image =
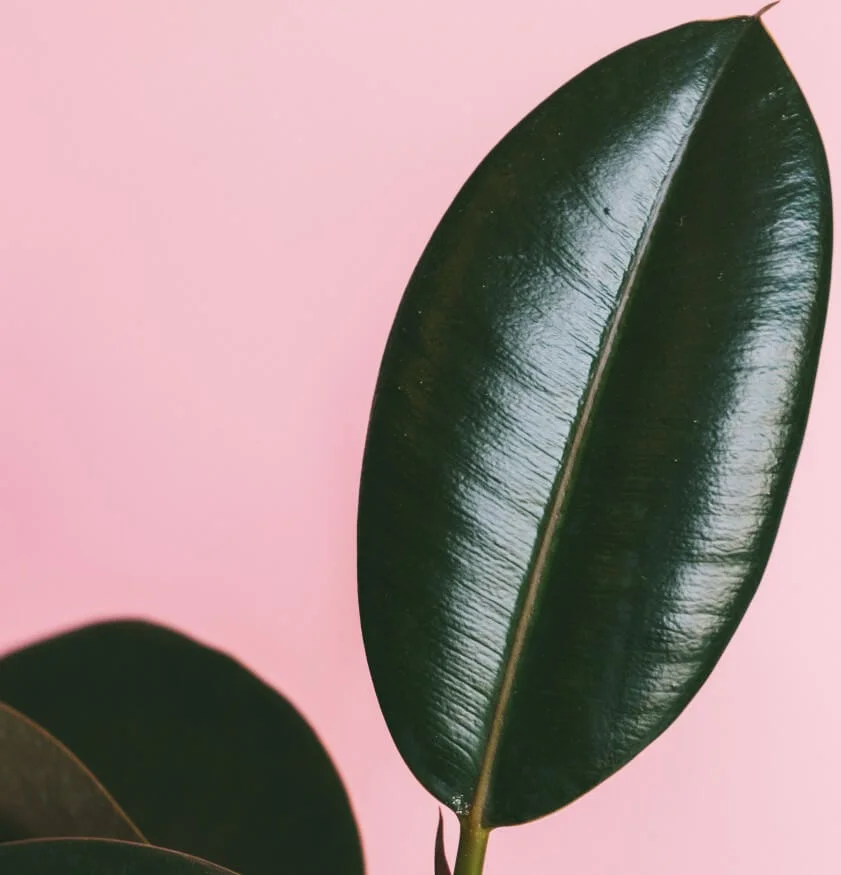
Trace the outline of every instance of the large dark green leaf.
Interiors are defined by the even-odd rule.
[[[0,846],[0,871],[5,875],[234,875],[230,870],[185,854],[150,846],[117,841],[82,839],[67,839],[19,842]],[[284,867],[279,863],[275,871],[282,874]]]
[[[77,754],[94,772],[152,843],[199,855],[248,875],[274,875],[284,867],[297,875],[362,872],[361,847],[348,800],[335,769],[317,737],[290,703],[229,657],[161,627],[139,622],[113,622],[88,627],[26,648],[0,660],[0,697],[38,721]]]
[[[437,228],[412,277],[390,334],[378,380],[364,459],[359,514],[359,592],[365,647],[380,703],[397,746],[419,780],[475,830],[537,818],[577,798],[626,763],[673,722],[713,668],[755,591],[772,547],[804,431],[827,304],[831,227],[829,185],[822,144],[803,96],[758,17],[689,24],[629,46],[585,71],[539,106],[495,148],[468,181]]]
[[[25,839],[83,836],[143,841],[143,837],[108,793],[83,764],[63,745],[30,719],[0,702],[0,843]]]

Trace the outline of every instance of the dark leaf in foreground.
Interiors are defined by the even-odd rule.
[[[146,845],[96,839],[65,839],[21,842],[0,846],[0,871],[5,875],[236,875],[230,870],[185,854]],[[283,866],[279,866],[275,871],[284,872]]]
[[[212,860],[249,875],[277,875],[279,867],[296,875],[321,875],[325,872],[362,873],[360,842],[348,799],[337,772],[316,735],[290,703],[231,658],[172,631],[152,624],[128,621],[98,624],[32,645],[0,660],[0,697],[31,716],[62,741],[89,766],[151,842]]]
[[[27,839],[81,836],[143,841],[143,837],[97,779],[66,747],[30,719],[0,702],[0,843]]]

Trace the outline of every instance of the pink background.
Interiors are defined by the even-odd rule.
[[[499,137],[538,101],[580,69],[622,44],[689,19],[754,12],[734,0],[515,0],[351,0],[222,2],[218,0],[4,0],[0,6],[0,539],[0,648],[97,617],[131,614],[163,620],[237,655],[288,695],[316,726],[350,787],[371,873],[430,875],[436,804],[416,783],[391,744],[370,686],[358,628],[354,567],[355,496],[369,403],[385,336],[408,275],[437,220],[468,173]],[[841,414],[841,303],[831,311],[810,427],[779,540],[761,590],[716,674],[672,730],[617,776],[562,813],[492,836],[487,875],[656,875],[730,873],[837,875],[841,776],[838,622],[841,590],[835,550],[841,529]],[[838,100],[841,6],[829,0],[786,0],[765,19],[807,94],[841,179],[841,105]],[[448,817],[448,842],[454,848],[455,820]]]

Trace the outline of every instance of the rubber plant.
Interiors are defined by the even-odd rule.
[[[461,819],[455,875],[479,875],[492,828],[527,822],[564,807],[618,770],[670,726],[713,669],[757,588],[773,543],[805,428],[827,305],[831,244],[830,186],[821,140],[801,91],[763,25],[762,13],[684,25],[635,43],[591,66],[540,104],[493,149],[457,195],[420,258],[393,323],[376,387],[362,469],[358,525],[358,583],[363,636],[374,686],[394,741],[417,780]],[[116,621],[90,626],[4,656],[0,664],[0,869],[6,875],[181,875],[363,872],[362,852],[347,794],[318,738],[287,701],[230,658],[148,622]],[[448,874],[439,825],[433,868]]]

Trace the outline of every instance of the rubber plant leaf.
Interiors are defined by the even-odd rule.
[[[231,870],[186,854],[151,846],[120,841],[96,839],[59,839],[16,842],[0,846],[0,870],[5,875],[209,875],[235,875]],[[283,872],[282,866],[275,871]]]
[[[363,870],[360,840],[344,786],[316,734],[288,701],[229,657],[166,628],[142,622],[120,621],[93,625],[30,646],[0,658],[0,697],[36,720],[71,749],[89,767],[153,844],[183,851],[251,875],[277,875],[279,865],[298,875],[320,875],[329,871],[360,875]]]
[[[0,842],[39,838],[70,837],[95,837],[143,841],[143,836],[95,777],[64,745],[27,717],[0,702]]]
[[[595,64],[548,98],[499,143],[467,181],[435,231],[410,280],[388,340],[378,378],[364,456],[358,519],[359,602],[367,657],[382,710],[398,748],[419,781],[475,831],[537,819],[579,797],[627,763],[676,719],[714,667],[754,594],[773,544],[806,424],[827,305],[831,242],[830,188],[822,143],[803,95],[758,16],[684,25],[628,46]]]

